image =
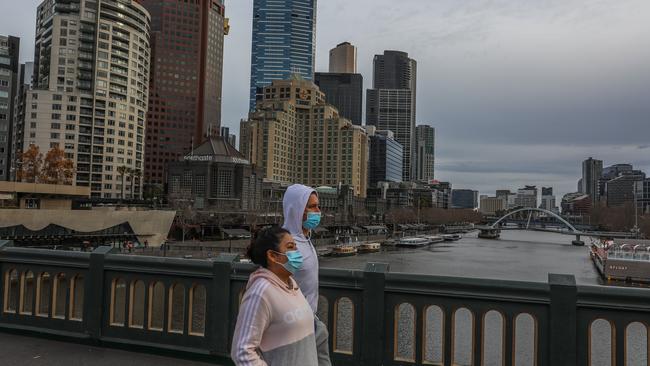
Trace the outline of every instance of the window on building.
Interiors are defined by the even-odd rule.
[[[232,171],[224,170],[219,170],[218,173],[217,196],[222,197],[231,197],[233,188],[232,179]]]
[[[192,186],[192,180],[193,176],[192,171],[184,171],[183,176],[182,185],[182,189],[184,194],[191,194]]]
[[[171,178],[170,186],[170,190],[172,194],[179,194],[180,192],[181,183],[181,179],[180,175],[172,175]]]
[[[28,209],[39,209],[40,205],[40,200],[36,198],[29,198],[25,199],[25,208]]]
[[[204,175],[199,175],[195,177],[194,184],[194,195],[197,197],[205,197],[206,195],[206,176]]]

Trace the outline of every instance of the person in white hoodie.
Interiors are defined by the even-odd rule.
[[[302,256],[296,248],[296,244],[288,231],[276,226],[260,231],[248,250],[248,257],[261,267],[250,276],[239,312],[231,350],[231,357],[236,366],[318,366],[313,311],[291,275],[302,266]]]
[[[318,351],[318,366],[331,366],[331,361],[329,355],[328,339],[329,335],[325,324],[317,318],[316,313],[318,309],[319,287],[319,266],[317,253],[311,241],[311,231],[320,225],[321,214],[318,195],[314,189],[300,184],[295,184],[288,187],[283,199],[284,224],[283,228],[290,232],[303,258],[304,264],[294,275],[294,277],[305,296],[314,314],[316,346]]]

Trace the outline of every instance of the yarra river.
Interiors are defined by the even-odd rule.
[[[440,243],[418,249],[382,248],[382,252],[339,258],[328,257],[321,259],[321,267],[363,270],[367,262],[389,263],[391,272],[506,280],[540,282],[547,283],[549,273],[574,275],[578,285],[621,285],[617,284],[604,284],[589,256],[590,238],[582,238],[586,243],[586,247],[577,247],[570,245],[574,237],[555,233],[528,231],[503,231],[500,240],[479,239],[476,232],[465,235],[460,241]],[[611,365],[611,341],[608,336],[609,331],[606,325],[594,323],[591,345],[591,365]],[[455,365],[471,365],[471,314],[465,314],[458,317],[458,330],[454,337],[459,347],[454,352]],[[628,365],[648,365],[647,332],[642,329],[631,329],[627,337]],[[533,365],[534,344],[524,338],[526,333],[532,337],[534,325],[522,321],[520,334],[515,341],[523,343],[516,356],[517,365]],[[410,354],[413,346],[408,335],[413,314],[408,309],[400,310],[400,334],[397,353]],[[499,337],[489,337],[486,344],[485,365],[501,365]],[[492,334],[500,328],[500,318],[486,319],[485,334]],[[432,345],[425,348],[427,359],[440,360],[442,349]],[[424,321],[433,325],[430,329],[438,328],[435,323],[441,323],[440,317],[433,314]],[[348,334],[338,334],[341,343],[349,342]],[[437,332],[431,338],[440,341],[443,335]]]

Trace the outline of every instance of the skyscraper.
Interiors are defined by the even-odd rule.
[[[0,36],[0,180],[9,180],[10,175],[11,162],[13,158],[11,149],[12,143],[12,133],[15,96],[20,85],[19,81],[20,73],[19,55],[20,39],[12,36]]]
[[[383,55],[376,55],[374,59],[374,70],[373,89],[367,90],[366,113],[367,124],[376,126],[379,130],[389,130],[394,132],[396,140],[404,146],[403,166],[403,172],[402,176],[404,181],[412,181],[415,176],[415,132],[416,110],[416,84],[417,64],[415,60],[409,58],[407,53],[398,51],[385,51]]]
[[[165,182],[167,165],[190,151],[192,146],[198,146],[207,135],[218,136],[221,123],[221,112],[224,36],[228,28],[223,0],[202,0],[196,1],[174,0],[142,0],[141,4],[150,12],[152,18],[151,32],[152,57],[149,108],[147,115],[147,128],[145,166],[145,181],[149,184],[161,185]]]
[[[315,63],[315,49],[317,0],[254,0],[253,11],[251,73],[250,100],[250,111],[254,111],[256,102],[262,99],[263,88],[271,84],[273,80],[287,80],[295,73],[299,74],[306,80],[313,80]]]
[[[582,186],[580,192],[590,196],[593,204],[597,203],[600,199],[599,181],[602,175],[603,171],[603,161],[590,158],[582,162]]]
[[[315,73],[315,83],[325,95],[327,103],[331,104],[337,108],[341,116],[350,120],[356,125],[362,125],[363,91],[363,75],[356,73],[357,66],[356,47],[347,42],[340,44],[335,48],[330,51],[330,68],[328,73]]]
[[[329,59],[329,72],[332,73],[357,74],[357,48],[347,41],[339,44],[334,48],[330,50]]]
[[[416,149],[415,153],[416,161],[416,172],[415,179],[422,182],[429,182],[434,179],[435,169],[435,129],[428,125],[418,125],[416,128]]]
[[[36,144],[43,153],[54,147],[62,148],[68,158],[73,160],[76,169],[73,184],[91,187],[91,197],[113,198],[139,196],[141,192],[141,176],[144,166],[144,150],[145,116],[148,104],[150,49],[149,39],[150,19],[148,11],[135,0],[101,1],[79,0],[75,2],[64,0],[44,0],[37,9],[33,90],[27,91],[25,100],[24,149]]]

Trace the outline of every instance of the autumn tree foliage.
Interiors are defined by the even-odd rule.
[[[41,182],[48,184],[55,184],[72,185],[72,180],[74,173],[74,166],[73,162],[65,157],[65,152],[58,147],[55,147],[46,154],[41,171]]]
[[[19,164],[17,174],[17,180],[22,182],[33,183],[37,183],[39,180],[43,163],[43,155],[40,151],[39,147],[35,145],[30,145],[28,149],[20,154],[18,158]]]
[[[74,164],[71,159],[66,158],[63,150],[58,147],[53,148],[44,156],[40,151],[39,147],[35,145],[30,145],[28,149],[21,154],[18,159],[18,163],[17,180],[22,182],[33,183],[53,184],[72,185],[72,180],[74,173]]]

